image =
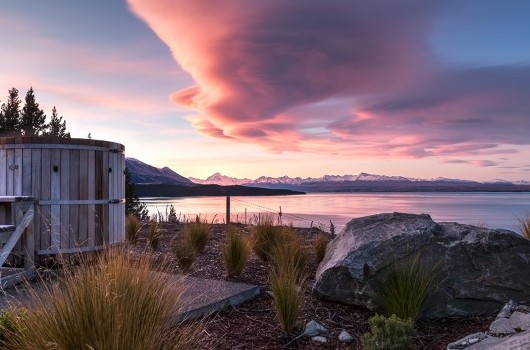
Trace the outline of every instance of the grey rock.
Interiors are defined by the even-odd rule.
[[[353,338],[347,331],[343,330],[338,337],[339,341],[344,342],[349,342],[353,341]]]
[[[530,349],[530,331],[526,331],[503,338],[489,337],[478,343],[465,349],[467,350],[526,350]]]
[[[318,269],[312,293],[319,298],[361,306],[376,311],[381,310],[374,298],[378,281],[382,280],[393,262],[399,263],[419,255],[422,264],[429,266],[439,264],[446,272],[447,277],[442,287],[432,298],[432,303],[423,316],[427,318],[433,318],[449,316],[472,316],[497,312],[508,300],[521,301],[530,300],[530,241],[515,232],[499,229],[492,230],[486,228],[454,223],[436,223],[426,214],[419,215],[398,213],[387,213],[353,219],[328,246],[325,257]]]
[[[516,332],[512,324],[509,319],[503,318],[499,318],[492,322],[489,328],[489,333],[494,336],[503,336],[516,333]]]
[[[327,338],[326,338],[322,336],[315,336],[311,338],[311,340],[316,342],[323,343],[327,343]]]
[[[311,321],[307,323],[305,328],[302,334],[302,336],[306,336],[311,337],[327,333],[327,329],[323,326],[317,322],[313,320],[311,320]]]
[[[486,334],[482,332],[478,332],[480,333],[475,333],[467,336],[454,342],[449,344],[447,347],[448,350],[460,349],[464,349],[483,340],[487,338]]]
[[[511,300],[506,304],[505,304],[499,313],[496,318],[509,318],[511,315],[513,311],[516,306],[515,302],[512,300]]]
[[[524,313],[517,311],[514,311],[509,319],[509,321],[512,327],[513,327],[517,332],[530,330],[530,314]]]

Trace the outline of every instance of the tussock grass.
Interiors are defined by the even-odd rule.
[[[272,268],[269,278],[271,291],[273,295],[273,303],[277,317],[283,330],[289,333],[295,329],[303,296],[300,286],[296,283],[292,277],[287,275],[283,275]]]
[[[250,250],[249,245],[247,241],[242,235],[231,228],[222,251],[224,264],[226,269],[229,276],[239,276],[242,272],[247,262],[249,251]]]
[[[185,225],[184,230],[184,239],[195,249],[196,253],[200,254],[204,253],[205,247],[209,236],[209,232],[210,226],[206,221],[202,221],[197,215],[195,222],[192,222]]]
[[[420,253],[413,258],[400,263],[394,262],[389,268],[388,272],[385,279],[377,283],[378,291],[375,297],[377,303],[384,308],[388,315],[393,314],[402,319],[410,319],[414,322],[420,317],[428,305],[434,293],[443,282],[442,270],[439,265],[425,266],[421,264]]]
[[[326,250],[328,244],[328,240],[326,238],[323,234],[318,234],[315,239],[313,247],[315,256],[317,263],[319,263],[323,260],[325,256]]]
[[[272,264],[278,275],[287,277],[292,280],[297,284],[301,284],[304,280],[306,276],[305,267],[306,267],[307,255],[303,248],[301,243],[291,228],[283,228],[279,237],[279,244],[274,245],[270,257]]]
[[[270,260],[271,255],[272,251],[277,243],[281,240],[282,228],[279,226],[275,226],[272,216],[265,215],[256,225],[253,230],[253,242],[252,247],[254,252],[262,261],[266,261]]]
[[[135,215],[131,214],[127,215],[125,224],[126,236],[127,241],[131,244],[136,244],[138,240],[140,228],[141,228],[141,223],[139,219]]]
[[[527,238],[530,239],[530,212],[528,212],[522,216],[517,218],[518,223],[518,227],[521,234],[522,235]]]
[[[149,228],[147,239],[147,244],[150,249],[155,250],[158,248],[160,237],[160,231],[158,222],[154,220],[153,219],[150,223]]]
[[[145,349],[184,348],[188,345],[183,343],[185,339],[175,328],[170,327],[171,318],[178,307],[180,294],[182,289],[180,283],[168,279],[166,275],[151,272],[152,261],[148,254],[136,262],[126,253],[119,251],[108,251],[98,256],[94,264],[83,263],[78,267],[66,266],[57,283],[44,283],[41,288],[29,289],[30,303],[33,307],[17,321],[17,331],[10,334],[6,348],[13,349]]]
[[[375,315],[368,320],[370,327],[370,332],[363,334],[361,338],[362,345],[365,350],[407,350],[415,348],[414,341],[415,333],[414,324],[411,319],[402,320],[395,315],[388,317],[380,315]]]
[[[195,249],[192,245],[187,239],[183,238],[179,238],[174,241],[173,246],[173,252],[177,261],[177,263],[183,272],[185,273],[189,271],[195,259],[195,253],[196,255]]]

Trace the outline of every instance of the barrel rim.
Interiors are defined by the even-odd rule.
[[[92,146],[101,147],[105,147],[121,151],[125,151],[125,146],[119,143],[102,140],[89,139],[81,138],[62,138],[50,136],[15,136],[11,137],[0,137],[0,145],[13,144],[54,144],[77,145]]]

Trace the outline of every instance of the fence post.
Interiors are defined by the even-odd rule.
[[[230,196],[227,196],[226,199],[226,224],[229,225],[230,223]]]

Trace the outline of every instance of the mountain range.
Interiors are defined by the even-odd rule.
[[[297,177],[292,178],[287,176],[277,177],[269,177],[263,176],[253,179],[231,177],[216,173],[204,180],[191,177],[189,179],[182,176],[167,167],[157,168],[132,158],[126,158],[126,165],[131,173],[132,182],[146,184],[176,184],[188,186],[202,185],[239,186],[275,189],[283,189],[306,192],[362,192],[409,191],[413,192],[422,191],[530,191],[530,181],[520,181],[512,182],[498,179],[486,182],[481,182],[462,179],[451,179],[439,177],[434,179],[409,178],[400,176],[391,176],[362,173],[355,175],[326,175],[317,178],[309,177],[305,178]]]

